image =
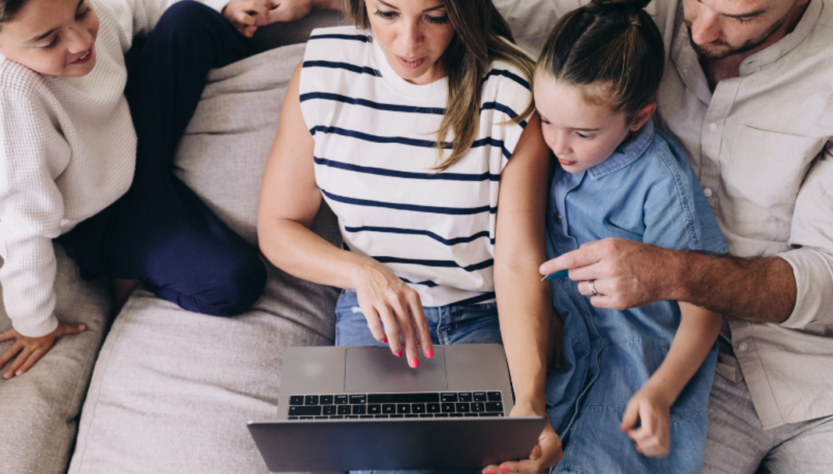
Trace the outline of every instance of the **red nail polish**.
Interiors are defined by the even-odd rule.
[[[402,352],[400,351],[395,354],[397,357],[401,357],[402,356]]]
[[[425,353],[428,358],[433,358],[434,354],[434,351],[430,349],[425,352]]]
[[[509,471],[508,469],[504,467],[500,467],[499,470],[499,471],[503,472],[507,472]]]
[[[386,339],[384,339],[380,342],[384,343],[388,343],[388,340]]]
[[[419,360],[416,358],[412,358],[414,359],[411,359],[409,364],[411,368],[417,368],[419,365]]]

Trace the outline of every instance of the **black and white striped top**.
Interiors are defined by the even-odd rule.
[[[300,97],[303,116],[315,140],[314,156],[316,182],[327,202],[337,216],[346,249],[379,261],[419,292],[424,306],[485,303],[494,300],[494,239],[500,174],[511,156],[526,124],[515,125],[507,122],[525,110],[531,99],[530,85],[518,69],[504,62],[494,62],[483,79],[479,130],[471,150],[458,163],[440,174],[432,170],[440,160],[435,144],[447,99],[446,78],[427,85],[413,85],[395,74],[369,31],[346,27],[314,30],[308,43],[301,76]]]

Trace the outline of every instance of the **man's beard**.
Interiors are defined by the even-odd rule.
[[[738,47],[734,48],[728,43],[721,41],[717,41],[709,43],[710,46],[720,46],[728,48],[715,52],[695,43],[693,40],[691,29],[691,23],[687,21],[685,23],[688,29],[690,42],[692,47],[700,58],[711,60],[720,60],[735,55],[747,52],[758,47],[769,39],[788,19],[792,11],[791,9],[787,14],[771,26],[770,29],[758,38],[750,40]]]

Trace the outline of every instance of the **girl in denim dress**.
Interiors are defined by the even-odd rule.
[[[557,160],[550,190],[547,223],[547,258],[554,258],[586,243],[610,237],[625,238],[669,248],[721,253],[728,249],[693,170],[678,148],[650,120],[656,108],[655,97],[664,69],[664,49],[661,34],[644,8],[646,0],[593,2],[568,14],[557,23],[536,66],[534,93],[545,139]],[[661,301],[644,307],[619,310],[594,308],[593,298],[603,297],[591,281],[575,282],[565,277],[551,280],[553,303],[565,323],[563,365],[547,379],[547,405],[552,424],[565,443],[563,460],[556,465],[555,472],[631,472],[696,473],[700,470],[706,441],[707,405],[716,359],[715,343],[722,316],[683,302]]]

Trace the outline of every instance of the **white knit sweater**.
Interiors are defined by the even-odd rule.
[[[136,137],[124,92],[127,76],[123,55],[130,47],[134,36],[150,32],[166,8],[177,0],[90,0],[100,19],[100,30],[95,44],[97,61],[93,71],[81,78],[45,77],[0,55],[0,256],[3,260],[0,275],[4,305],[16,331],[25,336],[38,337],[51,333],[57,326],[59,317],[54,314],[56,261],[51,240],[69,231],[80,222],[98,213],[125,193],[132,182],[136,153]]]

